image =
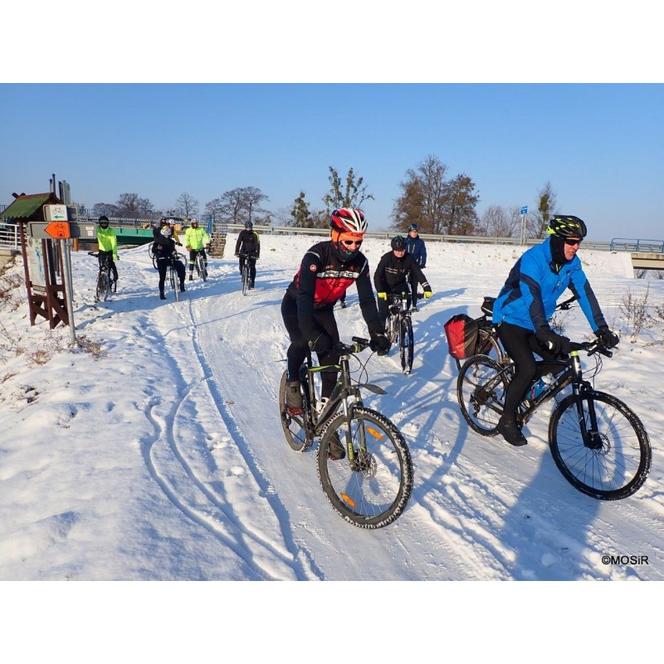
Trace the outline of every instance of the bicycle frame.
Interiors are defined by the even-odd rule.
[[[305,430],[310,440],[321,434],[326,424],[335,414],[341,404],[346,422],[346,449],[349,461],[354,462],[356,452],[352,444],[351,421],[354,407],[363,407],[360,388],[352,384],[349,364],[351,353],[342,354],[339,359],[339,364],[318,366],[313,364],[311,354],[307,352],[306,360],[300,371],[300,379],[303,384],[304,402],[304,419]],[[339,378],[323,410],[319,414],[316,409],[315,386],[315,375],[327,371],[339,370]],[[360,432],[359,450],[366,453],[367,445],[363,428]],[[384,394],[384,390],[376,385],[365,384],[362,386],[378,394]],[[368,341],[354,338],[359,351],[368,346]]]
[[[584,380],[579,351],[583,349],[589,350],[596,344],[572,344],[578,347],[570,352],[569,359],[565,360],[546,361],[542,360],[536,362],[537,367],[554,367],[558,365],[562,369],[555,378],[533,401],[527,397],[521,402],[517,414],[517,419],[521,424],[525,424],[540,406],[553,398],[571,384],[573,393],[576,397],[594,394],[594,390],[589,381]],[[592,432],[597,432],[597,422],[593,401],[588,398],[588,413],[590,418],[591,432],[586,428],[586,420],[581,399],[577,399],[576,403],[584,444],[589,447],[598,447]],[[484,388],[492,389],[502,378],[509,385],[514,363],[510,360]],[[592,349],[590,353],[599,352],[610,357],[612,353],[603,348],[596,351]],[[555,368],[542,374],[556,373]],[[502,409],[495,408],[495,412],[502,414]],[[538,375],[530,387],[540,379]]]

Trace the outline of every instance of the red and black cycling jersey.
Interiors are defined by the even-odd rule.
[[[348,262],[342,262],[338,257],[331,241],[323,241],[311,247],[305,254],[299,268],[285,295],[297,301],[299,325],[304,332],[311,324],[314,310],[331,309],[353,283],[357,285],[360,306],[364,318],[369,328],[370,333],[375,334],[384,331],[379,321],[377,308],[370,279],[368,259],[360,252]]]

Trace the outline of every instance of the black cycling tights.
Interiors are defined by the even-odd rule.
[[[537,367],[533,352],[541,356],[543,360],[550,361],[555,360],[555,356],[548,351],[542,349],[533,331],[504,322],[498,327],[498,335],[506,351],[516,366],[516,374],[507,389],[504,410],[506,419],[514,419],[518,406],[523,399],[532,381],[536,378],[561,366],[549,367],[545,366]]]
[[[298,379],[300,368],[306,357],[308,347],[307,342],[299,327],[296,302],[286,294],[282,300],[281,311],[283,319],[291,340],[287,353],[288,363],[288,380],[294,380]],[[330,345],[333,349],[339,343],[339,335],[332,308],[314,311],[313,318],[316,328],[330,339]],[[330,397],[336,383],[338,371],[322,371],[322,384],[321,397]],[[339,358],[339,352],[317,353],[319,364],[323,365],[338,364]]]

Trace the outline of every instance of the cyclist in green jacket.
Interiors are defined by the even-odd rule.
[[[98,260],[101,268],[103,260],[109,260],[113,277],[111,286],[114,293],[117,288],[118,274],[116,266],[114,261],[119,260],[117,249],[117,240],[116,231],[110,227],[108,217],[104,215],[99,217],[96,236],[98,244]]]
[[[207,260],[206,249],[210,242],[210,237],[204,228],[199,228],[199,223],[197,219],[191,219],[190,226],[185,232],[184,243],[185,249],[189,249],[189,259],[188,263],[189,269],[189,281],[193,280],[193,271],[196,256],[199,252],[202,256],[205,271],[207,272]]]

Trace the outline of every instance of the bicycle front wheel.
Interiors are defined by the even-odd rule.
[[[412,462],[407,444],[398,429],[382,414],[364,407],[354,407],[349,426],[343,413],[336,415],[325,428],[318,451],[318,472],[322,487],[334,510],[353,526],[369,529],[375,529],[389,525],[403,513],[412,490],[413,480]],[[330,457],[330,446],[338,446],[340,442],[345,451],[345,458],[334,460]]]
[[[563,399],[552,415],[549,427],[549,442],[554,461],[565,478],[578,490],[599,500],[615,500],[627,497],[635,493],[645,481],[651,464],[651,450],[647,434],[639,418],[623,402],[609,394],[598,392],[591,392],[583,395],[570,395]],[[588,440],[584,443],[581,426],[588,432]],[[592,424],[590,412],[594,412],[595,428]]]
[[[172,289],[174,293],[175,302],[179,301],[179,296],[180,294],[178,285],[178,281],[176,278],[176,272],[174,268],[170,266],[170,284]]]
[[[306,423],[306,415],[293,415],[289,414],[286,408],[286,387],[287,373],[285,370],[281,379],[279,391],[279,397],[280,417],[285,437],[288,444],[294,451],[303,451],[312,445],[313,439],[308,433]]]
[[[248,290],[249,276],[249,272],[245,262],[245,267],[243,268],[242,275],[242,295],[246,295],[249,289]]]
[[[412,323],[408,316],[404,316],[401,321],[400,347],[400,351],[402,371],[409,374],[412,370],[414,346]]]
[[[104,271],[99,273],[97,284],[96,293],[96,301],[105,301],[109,298],[110,292],[110,284],[107,272]]]
[[[507,382],[500,366],[492,359],[483,355],[477,355],[470,358],[463,364],[457,380],[457,395],[460,408],[464,418],[473,430],[485,436],[493,436],[498,433],[497,428],[499,418],[502,415]]]

